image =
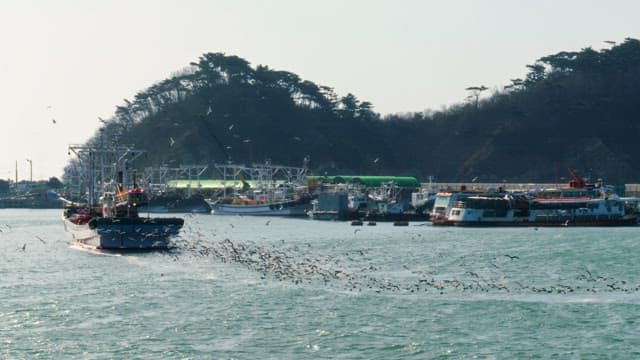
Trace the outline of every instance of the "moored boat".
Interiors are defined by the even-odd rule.
[[[525,200],[515,201],[508,197],[471,196],[456,202],[451,208],[445,222],[433,220],[435,225],[478,226],[623,226],[636,225],[638,221],[637,215],[629,211],[622,200],[615,198],[572,199],[548,201],[534,198]]]
[[[230,199],[226,199],[210,202],[213,215],[240,215],[263,216],[286,216],[290,217],[307,216],[307,212],[311,209],[311,198],[306,196],[298,197],[294,199],[284,199],[280,201],[257,201],[244,196],[237,196]]]
[[[432,221],[434,225],[476,226],[630,226],[638,224],[638,213],[636,203],[620,198],[605,186],[588,186],[582,181],[573,181],[568,188],[547,189],[526,193],[511,193],[507,192],[489,193],[474,193],[466,192],[437,194],[434,206]]]
[[[223,195],[215,199],[205,199],[211,208],[213,215],[276,216],[297,217],[308,216],[307,212],[312,208],[311,201],[312,199],[308,192],[308,187],[303,185],[306,167],[301,168],[278,166],[267,163],[263,165],[255,165],[251,167],[246,167],[238,165],[215,165],[223,175],[223,183],[227,183],[232,192],[227,194],[227,186]]]

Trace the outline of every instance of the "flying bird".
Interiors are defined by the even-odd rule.
[[[175,140],[171,137],[169,139],[170,144],[171,148],[175,143]]]
[[[232,130],[234,126],[234,124],[231,124],[228,128],[228,130]]]
[[[52,123],[55,124],[56,124],[56,120],[54,119],[52,119]]]
[[[212,109],[211,106],[209,106],[207,111],[206,116],[210,115],[212,113]]]

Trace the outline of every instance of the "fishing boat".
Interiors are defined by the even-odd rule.
[[[140,210],[144,212],[155,213],[190,213],[209,214],[212,210],[210,206],[202,195],[196,194],[189,196],[185,196],[175,193],[167,193],[165,194],[155,194],[151,195],[147,206],[141,208]]]
[[[411,205],[417,214],[424,214],[429,216],[434,204],[436,196],[438,192],[433,186],[433,177],[429,175],[429,180],[428,187],[420,188],[419,191],[411,193]]]
[[[117,181],[104,181],[105,177],[97,182],[93,173],[90,178],[87,202],[74,202],[61,197],[64,207],[63,219],[66,231],[71,234],[76,245],[92,249],[105,250],[145,250],[166,249],[170,247],[171,239],[178,234],[184,223],[183,218],[167,217],[146,217],[140,216],[139,209],[147,205],[149,201],[147,193],[136,183],[134,174],[132,187],[125,186],[123,171],[119,171],[117,177]],[[97,155],[111,155],[121,161],[131,154],[139,153],[130,150],[117,148],[107,149],[92,148],[90,149],[80,148],[79,158],[85,150],[92,154],[92,160]],[[100,163],[110,163],[103,159]],[[100,191],[95,191],[100,183]]]
[[[248,167],[237,165],[215,165],[223,175],[223,181],[226,185],[225,190],[221,197],[214,199],[207,199],[214,215],[278,216],[295,217],[308,216],[307,212],[311,209],[311,197],[308,192],[308,188],[304,183],[304,176],[306,172],[306,167],[301,168],[272,165],[268,163]],[[227,193],[227,189],[231,189],[231,193]]]
[[[226,198],[210,203],[214,215],[240,215],[263,216],[285,216],[290,217],[307,216],[307,211],[311,210],[311,197],[305,196],[301,196],[289,199],[284,199],[280,201],[269,200],[259,197],[255,198],[244,195],[236,195],[229,198]]]

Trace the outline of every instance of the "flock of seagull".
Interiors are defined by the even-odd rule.
[[[595,275],[586,267],[577,272],[573,277],[550,284],[539,284],[541,280],[530,280],[532,284],[524,284],[525,280],[515,279],[513,274],[527,269],[519,269],[518,262],[522,260],[519,255],[506,254],[495,256],[489,259],[480,259],[469,256],[452,260],[457,267],[452,273],[450,265],[440,270],[437,266],[421,268],[404,263],[400,271],[393,269],[380,258],[379,249],[364,248],[352,249],[336,246],[329,252],[316,248],[310,243],[289,244],[284,240],[263,244],[252,241],[234,241],[228,236],[208,235],[196,232],[196,237],[182,238],[177,241],[174,251],[167,253],[177,261],[190,256],[208,258],[224,263],[236,264],[258,273],[261,279],[292,283],[296,285],[327,286],[348,291],[360,292],[364,291],[410,293],[433,293],[437,294],[454,293],[531,293],[554,294],[615,292],[640,292],[640,284],[634,284],[609,276]]]

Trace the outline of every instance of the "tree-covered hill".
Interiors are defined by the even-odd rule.
[[[542,57],[528,67],[529,71],[524,79],[515,79],[501,90],[485,96],[485,86],[469,87],[470,99],[445,111],[382,116],[373,111],[373,104],[360,100],[351,93],[341,97],[330,88],[307,81],[290,72],[274,70],[262,65],[253,67],[244,59],[219,53],[207,53],[179,73],[140,92],[131,100],[126,100],[88,143],[97,145],[102,135],[120,134],[120,142],[133,144],[148,151],[137,163],[138,167],[167,165],[262,162],[268,159],[275,163],[299,167],[307,155],[311,160],[309,165],[313,173],[412,175],[424,179],[431,174],[441,181],[467,181],[476,177],[481,181],[535,182],[556,180],[560,176],[567,177],[566,167],[576,168],[582,175],[601,177],[610,182],[636,182],[640,177],[640,154],[635,150],[640,134],[640,111],[637,104],[640,93],[640,40],[626,39],[623,43],[598,51],[588,48],[578,52],[564,52]]]

